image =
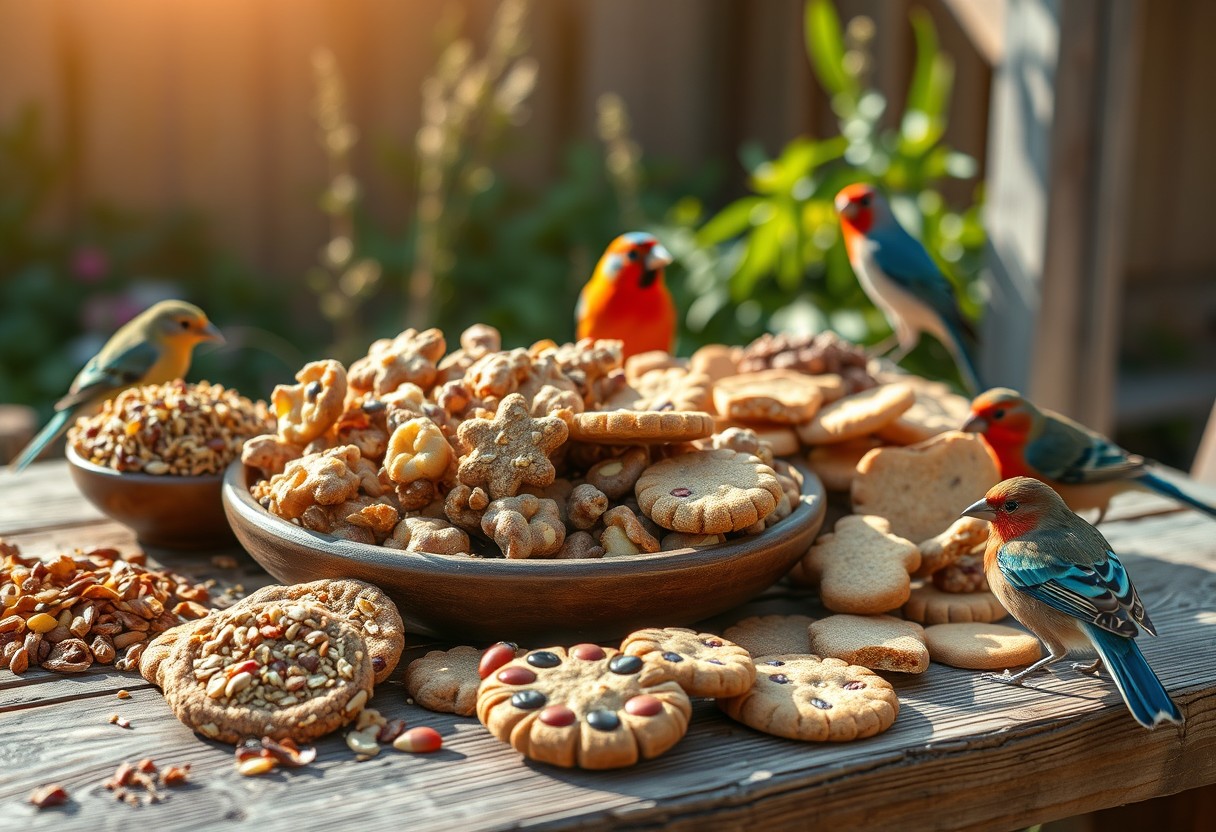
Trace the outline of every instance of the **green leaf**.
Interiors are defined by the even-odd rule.
[[[807,0],[804,17],[806,50],[813,70],[821,85],[833,96],[843,94],[856,95],[855,83],[844,70],[844,42],[843,33],[836,10],[829,0]]]
[[[952,59],[940,50],[936,30],[931,17],[925,10],[917,8],[910,14],[916,43],[916,62],[908,93],[906,107],[900,130],[900,151],[908,155],[919,156],[939,141],[945,128],[946,112],[953,84],[954,65]]]
[[[741,198],[726,206],[717,214],[706,222],[697,233],[697,241],[700,246],[707,247],[722,243],[739,235],[751,226],[753,212],[767,202],[764,198],[754,196]]]

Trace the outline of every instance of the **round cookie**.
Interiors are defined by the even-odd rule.
[[[755,680],[755,667],[746,649],[722,637],[685,628],[670,627],[638,630],[626,637],[621,646],[622,653],[641,657],[647,666],[640,675],[643,684],[672,680],[678,683],[690,697],[726,697],[738,695],[750,688]]]
[[[696,534],[723,533],[745,529],[767,516],[775,509],[784,492],[773,470],[754,456],[725,449],[708,449],[682,454],[665,459],[649,467],[638,480],[635,489],[641,511],[664,528]]]
[[[775,615],[755,616],[743,619],[724,631],[723,637],[746,649],[755,658],[783,654],[810,654],[810,647],[807,627],[816,620],[806,615]]]
[[[718,700],[719,708],[733,719],[763,732],[790,739],[809,741],[849,741],[876,735],[891,727],[898,713],[899,703],[893,686],[872,671],[837,659],[803,655],[779,655],[764,658],[757,663],[757,681],[751,689],[740,696]]]
[[[801,441],[806,445],[829,444],[859,438],[870,434],[889,423],[913,405],[915,398],[912,386],[901,383],[878,386],[840,399],[821,408],[815,418],[798,426],[797,430]]]
[[[609,411],[588,411],[574,415],[570,425],[570,438],[576,441],[627,445],[645,443],[674,443],[710,437],[714,431],[714,419],[708,413],[693,411],[646,411],[622,409]]]
[[[913,587],[908,600],[902,608],[902,613],[906,619],[926,625],[972,622],[987,623],[999,621],[1007,616],[1007,612],[991,591],[958,593],[947,592],[927,583]]]
[[[296,602],[268,602],[229,609],[201,620],[192,632],[179,638],[161,665],[160,676],[166,702],[183,723],[211,739],[236,744],[249,737],[289,738],[299,743],[311,741],[353,720],[367,703],[372,693],[373,673],[365,642],[358,630],[322,606]]]
[[[884,670],[908,673],[922,673],[928,668],[930,656],[925,644],[923,629],[919,624],[885,615],[864,616],[850,615],[833,615],[812,623],[807,629],[812,652],[821,656],[830,657],[875,670]]]
[[[419,705],[431,711],[468,716],[475,715],[478,688],[481,680],[478,671],[483,651],[470,646],[458,646],[445,651],[434,650],[410,663],[405,670],[405,685],[408,695]]]
[[[568,648],[555,647],[532,651],[503,665],[482,681],[477,698],[477,718],[497,737],[530,759],[569,768],[607,769],[624,767],[662,754],[684,736],[691,713],[691,702],[682,688],[672,680],[648,686],[641,681],[642,659],[587,643]]]
[[[965,669],[998,671],[1031,664],[1042,657],[1042,648],[1038,639],[1022,630],[1004,625],[988,623],[945,623],[925,628],[925,638],[933,661]]]
[[[335,580],[324,579],[307,583],[290,585],[271,585],[255,591],[230,609],[271,601],[317,604],[333,611],[335,615],[356,627],[366,642],[374,674],[375,685],[384,682],[397,666],[405,643],[403,622],[393,601],[379,588],[363,581],[352,579]]]

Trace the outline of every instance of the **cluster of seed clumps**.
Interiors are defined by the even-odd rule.
[[[328,614],[317,609],[296,605],[270,605],[264,609],[249,612],[210,634],[202,646],[200,658],[193,661],[194,678],[204,686],[208,697],[226,705],[285,708],[298,704],[355,676],[354,665],[345,654],[346,648],[340,639],[331,640],[328,630],[332,623]],[[360,691],[346,707],[352,712],[366,701],[366,693]],[[363,650],[357,650],[352,658],[356,663],[364,660]]]
[[[264,402],[253,402],[230,389],[203,381],[196,384],[176,380],[168,383],[131,388],[106,402],[97,414],[79,419],[69,432],[68,442],[78,456],[97,465],[124,472],[139,472],[156,475],[193,476],[219,473],[240,456],[245,440],[273,428],[274,420]]]

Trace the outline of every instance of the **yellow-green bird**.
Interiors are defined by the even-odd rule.
[[[75,377],[67,394],[56,403],[54,416],[12,462],[12,468],[18,472],[27,466],[79,416],[90,413],[104,401],[132,386],[164,383],[185,376],[189,368],[194,346],[202,342],[224,342],[223,336],[199,307],[181,300],[164,300],[152,306],[121,327]]]

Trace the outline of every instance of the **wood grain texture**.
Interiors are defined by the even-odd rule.
[[[890,676],[901,697],[901,713],[892,730],[871,740],[839,745],[804,744],[770,737],[729,721],[710,701],[697,701],[688,735],[669,754],[633,768],[614,772],[567,771],[526,762],[471,719],[438,714],[407,704],[401,680],[405,665],[434,645],[412,640],[398,674],[379,689],[371,705],[412,725],[433,725],[445,738],[445,748],[433,756],[411,756],[388,749],[372,760],[357,764],[339,734],[321,740],[316,764],[251,780],[235,773],[230,748],[200,739],[171,716],[158,691],[136,676],[99,668],[75,678],[34,671],[19,680],[0,670],[0,808],[6,825],[29,823],[37,815],[24,799],[35,785],[58,780],[74,800],[53,814],[57,830],[119,828],[136,822],[182,829],[213,827],[232,820],[270,830],[308,827],[322,817],[328,826],[424,830],[693,828],[1014,828],[1216,782],[1216,539],[1211,521],[1191,511],[1134,517],[1133,506],[1161,510],[1151,498],[1130,497],[1121,520],[1101,526],[1136,582],[1162,636],[1143,640],[1144,652],[1186,715],[1186,727],[1144,731],[1132,721],[1109,682],[1064,669],[1035,678],[1033,687],[1013,688],[985,680],[980,674],[936,665],[921,677]],[[44,463],[17,477],[0,474],[0,528],[23,527],[24,532],[4,535],[30,551],[48,552],[63,541],[117,540],[121,548],[133,545],[130,535],[107,521],[71,522],[69,506],[82,507],[59,463]],[[135,810],[116,802],[101,785],[118,763],[150,756],[160,764],[190,762],[193,786],[169,793],[165,803]],[[745,615],[785,610],[818,614],[812,594],[779,585],[733,613],[715,618],[715,627]],[[173,567],[235,583],[260,580],[245,558],[236,570],[217,570],[205,553],[174,556]],[[58,526],[19,524],[13,515],[38,502],[36,491],[63,499]],[[114,712],[132,721],[127,731],[107,722]],[[114,698],[120,687],[132,692],[130,700]]]

